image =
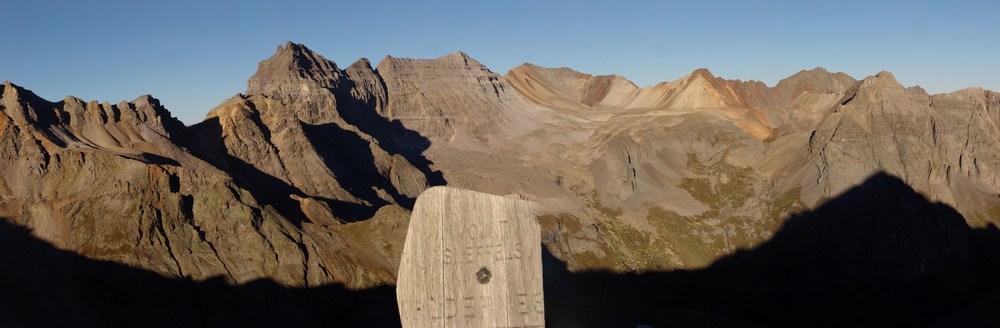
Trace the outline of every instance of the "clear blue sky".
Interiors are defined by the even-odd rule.
[[[54,101],[70,94],[88,100],[116,102],[149,93],[156,97],[179,118],[190,124],[200,121],[210,108],[244,89],[258,62],[272,55],[277,45],[287,40],[303,43],[343,67],[364,56],[376,63],[386,55],[431,59],[461,49],[500,74],[523,62],[555,67],[570,67],[590,74],[621,74],[643,86],[676,79],[702,66],[725,78],[763,81],[770,85],[798,71],[820,66],[859,78],[889,69],[905,85],[920,84],[933,94],[974,86],[1000,91],[1000,6],[997,1],[806,1],[617,1],[597,2],[540,0],[520,1],[314,1],[100,1],[0,0],[0,80],[9,80]]]

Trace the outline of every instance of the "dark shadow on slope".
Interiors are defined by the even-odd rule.
[[[373,217],[380,207],[386,204],[385,202],[380,199],[374,202],[371,202],[371,205],[352,203],[335,199],[320,197],[314,197],[314,198],[324,202],[328,205],[333,215],[337,218],[346,222],[354,222],[363,221]]]
[[[433,163],[423,154],[431,145],[430,140],[413,130],[408,129],[398,120],[391,121],[377,113],[379,95],[368,95],[364,100],[350,94],[350,90],[358,87],[354,81],[345,76],[340,79],[341,86],[336,90],[331,90],[336,98],[340,115],[346,122],[356,127],[362,132],[371,136],[377,140],[380,147],[390,154],[403,156],[412,165],[423,173],[430,186],[446,185],[442,172],[431,169]],[[385,93],[388,89],[378,72],[373,70],[378,81],[379,86]],[[366,69],[372,69],[369,65]]]
[[[656,327],[679,326],[718,327],[722,326],[847,327],[890,326],[996,326],[1000,307],[1000,231],[994,226],[970,228],[959,213],[944,204],[930,202],[895,177],[880,174],[809,212],[794,216],[767,242],[751,250],[737,252],[701,270],[635,274],[615,274],[603,272],[569,272],[563,263],[543,249],[547,327],[634,327],[641,323]],[[296,289],[262,281],[230,287],[220,279],[198,282],[187,279],[166,278],[152,272],[103,261],[90,260],[56,248],[31,236],[25,228],[0,221],[0,326],[366,326],[383,327],[399,325],[393,287],[354,292],[338,286]]]
[[[979,229],[968,226],[962,215],[947,205],[929,201],[896,177],[880,173],[810,212],[795,215],[768,241],[758,247],[728,256],[701,270],[632,274],[597,272],[570,273],[565,265],[545,250],[544,264],[547,325],[555,327],[633,327],[639,323],[656,327],[677,326],[716,327],[720,326],[811,327],[927,326],[942,320],[970,325],[998,325],[996,312],[1000,314],[1000,231],[993,225]]]
[[[118,154],[120,156],[142,162],[148,164],[162,165],[169,166],[180,166],[180,163],[175,160],[174,159],[146,152],[142,152],[134,154]]]
[[[354,132],[345,130],[336,124],[310,125],[302,123],[303,131],[314,147],[326,166],[338,177],[338,183],[353,195],[370,203],[371,213],[355,213],[350,217],[341,217],[346,220],[355,221],[359,218],[364,219],[371,217],[378,208],[388,203],[379,197],[373,187],[384,190],[396,203],[411,209],[415,199],[401,195],[391,183],[388,178],[378,171],[369,143]]]
[[[292,223],[300,227],[302,223],[306,219],[297,201],[291,198],[290,195],[305,195],[299,189],[278,178],[266,173],[237,157],[230,155],[225,148],[221,125],[218,118],[210,118],[189,128],[193,140],[198,140],[188,145],[193,154],[230,175],[239,187],[250,192],[260,204],[270,206]],[[270,136],[264,136],[269,140]]]
[[[400,326],[393,287],[388,286],[359,291],[348,290],[338,284],[309,288],[287,288],[271,281],[256,281],[241,285],[229,285],[222,278],[203,281],[195,281],[183,278],[167,278],[156,273],[111,262],[88,259],[67,251],[60,250],[33,236],[27,229],[0,218],[0,303],[0,327],[329,327],[387,327]]]
[[[370,186],[378,186],[389,193],[397,202],[405,206],[412,206],[414,200],[399,195],[386,178],[378,174],[371,151],[364,140],[352,132],[344,130],[333,124],[314,126],[302,124],[304,132],[323,159],[324,163],[338,178],[337,183],[357,197],[368,201],[370,205],[352,203],[321,197],[313,197],[327,203],[336,217],[349,222],[358,221],[369,218],[386,202],[377,196]],[[217,118],[211,118],[191,127],[192,134],[200,142],[189,145],[195,155],[218,168],[228,173],[239,187],[250,192],[259,203],[273,207],[284,217],[300,227],[306,218],[298,202],[288,195],[307,196],[304,192],[280,179],[260,170],[239,158],[228,154],[225,147],[220,124]],[[270,140],[267,128],[258,121],[258,127],[265,133],[264,140]]]
[[[385,191],[394,202],[408,209],[412,209],[415,199],[402,194],[392,185],[386,172],[379,172],[367,140],[358,135],[335,124],[312,125],[301,123],[305,136],[337,178],[337,183],[353,195],[369,204],[356,204],[328,198],[316,197],[329,205],[334,216],[349,222],[358,221],[370,218],[379,208],[387,203],[371,187],[377,187]],[[249,163],[228,154],[225,147],[219,118],[210,118],[189,128],[193,141],[186,145],[195,155],[232,175],[239,186],[251,192],[257,200],[276,209],[299,227],[305,218],[297,202],[287,196],[293,194],[302,196],[306,195],[297,188],[258,169]],[[365,103],[346,95],[337,95],[337,90],[331,90],[337,97],[339,114],[350,124],[376,139],[378,146],[391,155],[396,154],[400,155],[421,172],[430,186],[447,184],[441,172],[432,170],[430,162],[423,154],[431,142],[414,131],[406,129],[397,121],[391,122],[376,113],[375,105]],[[251,118],[263,134],[264,140],[271,140],[268,127],[261,122],[259,117],[255,115]],[[350,86],[341,86],[346,89],[353,85],[353,81],[345,80]]]

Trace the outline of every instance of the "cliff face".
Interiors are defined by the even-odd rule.
[[[269,278],[292,287],[341,282],[354,289],[393,282],[408,212],[404,207],[428,184],[423,172],[410,163],[400,145],[380,146],[377,140],[359,129],[377,125],[352,116],[357,125],[347,123],[336,109],[359,110],[369,98],[359,97],[356,104],[338,106],[333,82],[370,84],[362,67],[352,76],[298,45],[289,45],[261,66],[261,71],[251,81],[249,90],[261,93],[234,97],[211,112],[205,122],[186,128],[149,96],[115,105],[83,102],[73,97],[52,104],[9,82],[3,85],[0,131],[3,144],[0,216],[31,228],[37,236],[57,246],[96,259],[150,269],[165,275],[201,280],[221,275],[234,284]],[[360,217],[370,220],[344,224]],[[382,133],[389,144],[393,134]]]
[[[381,79],[364,59],[344,70],[301,45],[290,43],[280,48],[275,55],[261,63],[259,70],[249,81],[247,93],[233,97],[211,111],[205,121],[192,127],[192,132],[204,141],[195,146],[196,152],[226,170],[242,176],[250,183],[261,186],[260,193],[284,210],[296,212],[289,195],[316,198],[344,205],[331,207],[339,217],[352,220],[369,216],[373,210],[387,204],[409,204],[428,184],[426,173],[431,173],[424,163],[423,172],[410,149],[421,147],[421,142],[401,128],[393,129],[389,121],[375,114],[386,101],[386,91]]]
[[[527,117],[528,105],[499,74],[493,72],[465,53],[457,52],[435,59],[417,59],[386,57],[378,66],[378,72],[382,77],[389,95],[387,105],[378,112],[390,120],[398,120],[404,125],[432,140],[446,140],[454,147],[475,148],[482,149],[483,144],[492,145],[506,140],[500,140],[512,130],[534,125]]]
[[[565,68],[553,69],[524,64],[501,76],[460,51],[437,59],[386,58],[375,68],[364,58],[343,69],[302,45],[286,43],[260,65],[245,90],[211,110],[203,122],[186,128],[149,95],[114,105],[69,98],[52,103],[8,82],[0,92],[0,217],[29,228],[38,237],[62,249],[88,257],[148,269],[166,276],[203,280],[220,275],[235,283],[269,278],[289,287],[342,283],[353,289],[393,283],[409,212],[417,195],[430,186],[443,184],[495,194],[516,195],[540,202],[547,213],[540,218],[545,246],[572,271],[600,269],[615,272],[702,268],[741,249],[752,248],[770,240],[792,214],[815,209],[879,173],[895,176],[921,196],[954,208],[974,228],[997,223],[1000,203],[1000,144],[1000,95],[976,88],[931,96],[918,87],[905,88],[887,71],[860,80],[819,68],[795,74],[772,87],[756,81],[725,80],[702,69],[674,81],[642,88],[620,76],[592,76]]]

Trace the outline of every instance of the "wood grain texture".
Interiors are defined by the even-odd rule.
[[[541,250],[539,226],[535,214],[538,205],[533,202],[448,187],[432,187],[418,197],[411,219],[400,265],[397,286],[397,300],[403,327],[544,327],[544,298],[542,286]],[[488,282],[482,284],[476,277],[476,273],[485,267],[492,274]]]

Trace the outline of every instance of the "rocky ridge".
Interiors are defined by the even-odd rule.
[[[215,109],[204,123],[186,128],[148,95],[115,105],[83,102],[71,97],[54,104],[39,98],[29,91],[7,82],[2,93],[2,132],[5,150],[0,216],[30,228],[42,239],[85,256],[150,269],[165,275],[201,279],[222,276],[236,284],[267,278],[289,286],[310,286],[340,282],[354,289],[392,283],[409,212],[398,205],[427,186],[425,176],[400,154],[387,154],[375,140],[334,114],[288,106],[292,98],[303,106],[336,104],[334,94],[317,92],[282,100],[263,95],[237,96]],[[321,158],[334,152],[328,144],[310,138],[310,128],[335,130],[353,142],[339,149],[352,160]],[[363,176],[353,170],[366,153],[372,161],[359,168],[370,175],[384,174],[384,191],[366,184],[365,190],[345,190]],[[298,81],[282,80],[273,84],[251,82],[250,90],[283,90],[293,83],[316,87],[312,78]],[[357,215],[364,215],[367,221],[345,224]],[[262,71],[279,65],[271,61],[262,62]],[[331,167],[348,172],[336,179]],[[313,71],[318,76],[334,65]],[[277,60],[288,59],[287,53],[278,53]],[[325,172],[327,179],[310,178]],[[297,60],[298,67],[310,67]]]
[[[113,105],[72,98],[52,103],[6,81],[0,95],[0,216],[60,248],[88,257],[151,270],[165,276],[203,280],[219,276],[238,285],[263,278],[298,287],[339,283],[355,289],[394,283],[410,207],[423,189],[442,184],[501,195],[513,195],[539,202],[548,213],[540,217],[545,247],[571,271],[646,272],[704,268],[739,251],[760,246],[772,238],[793,214],[816,209],[880,173],[898,178],[920,196],[953,208],[973,228],[989,227],[1000,221],[1000,144],[1000,95],[976,88],[931,96],[918,87],[905,88],[887,71],[860,80],[819,68],[798,73],[771,86],[755,81],[725,80],[702,68],[676,80],[642,88],[620,76],[594,76],[564,68],[545,68],[525,63],[500,76],[461,51],[435,59],[384,58],[375,68],[364,58],[343,69],[304,46],[288,42],[260,64],[244,91],[211,110],[204,121],[186,128],[150,95]]]

